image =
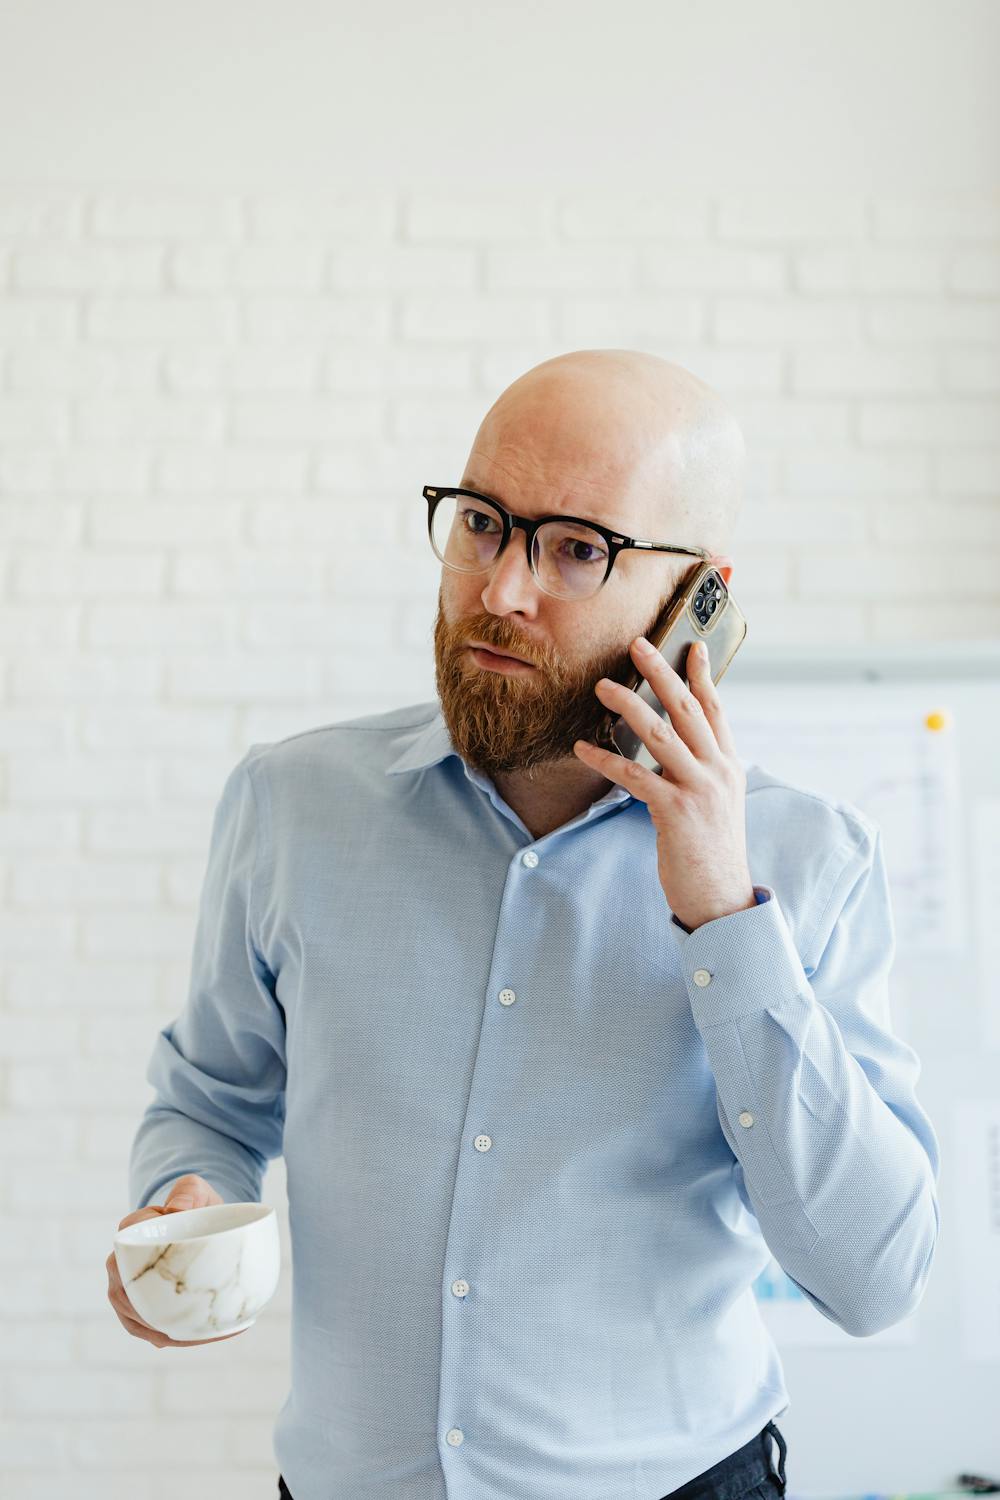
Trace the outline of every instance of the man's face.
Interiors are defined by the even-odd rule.
[[[464,574],[443,567],[434,632],[436,683],[444,719],[456,749],[468,764],[491,778],[564,758],[580,764],[571,747],[577,739],[592,740],[607,711],[593,692],[599,677],[623,682],[633,669],[628,645],[639,634],[649,634],[667,600],[696,563],[696,559],[621,552],[603,589],[586,600],[567,601],[542,593],[529,569],[522,530],[515,529],[503,554],[485,572]],[[532,670],[503,673],[478,664],[467,644],[470,639],[511,652],[532,664]],[[559,513],[551,500],[533,507],[513,494],[496,495],[521,515]],[[574,513],[618,527],[627,517],[608,517],[593,505]],[[626,534],[647,535],[637,523]],[[470,479],[462,479],[462,487],[482,488]]]

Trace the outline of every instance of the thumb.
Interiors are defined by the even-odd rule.
[[[177,1180],[171,1190],[163,1206],[169,1211],[182,1211],[206,1205],[216,1200],[216,1195],[209,1184],[195,1174],[189,1174]]]

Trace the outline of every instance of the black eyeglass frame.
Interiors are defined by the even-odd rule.
[[[630,537],[590,519],[560,514],[547,515],[534,519],[522,517],[508,511],[493,498],[463,487],[435,487],[424,485],[422,493],[428,504],[428,535],[436,557],[433,540],[433,517],[438,502],[447,496],[464,495],[491,506],[500,516],[503,529],[500,545],[489,565],[481,569],[458,569],[440,559],[444,565],[463,573],[486,572],[503,553],[516,526],[525,531],[525,544],[529,568],[540,589],[549,594],[538,578],[533,561],[533,545],[537,530],[547,522],[573,523],[586,526],[600,534],[608,546],[608,559],[606,571],[598,587],[591,594],[582,596],[579,602],[595,596],[605,584],[619,552],[630,549],[688,555],[707,560],[713,554],[703,549]],[[549,595],[564,599],[562,595]]]

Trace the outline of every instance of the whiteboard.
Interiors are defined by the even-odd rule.
[[[753,1290],[782,1357],[790,1404],[777,1422],[788,1443],[788,1496],[823,1497],[956,1492],[960,1473],[1000,1479],[1000,960],[993,934],[1000,931],[1000,642],[952,642],[945,646],[755,647],[749,636],[718,685],[740,758],[799,786],[857,807],[882,828],[898,945],[889,983],[893,1029],[916,1050],[922,1064],[916,1096],[930,1118],[942,1147],[938,1189],[942,1229],[923,1302],[902,1324],[866,1339],[851,1338],[812,1307],[773,1261]]]

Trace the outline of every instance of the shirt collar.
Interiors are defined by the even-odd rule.
[[[439,705],[437,711],[429,721],[421,727],[412,742],[386,769],[385,774],[390,775],[421,771],[441,762],[451,755],[457,757],[468,780],[493,797],[498,795],[491,780],[467,764],[454,747]],[[588,818],[604,807],[635,800],[626,789],[615,784],[604,796],[594,802],[583,817]]]
[[[385,774],[389,775],[422,770],[440,762],[450,754],[457,755],[444,721],[443,714],[439,708],[427,723],[419,727],[419,731],[409,745],[386,769]]]

